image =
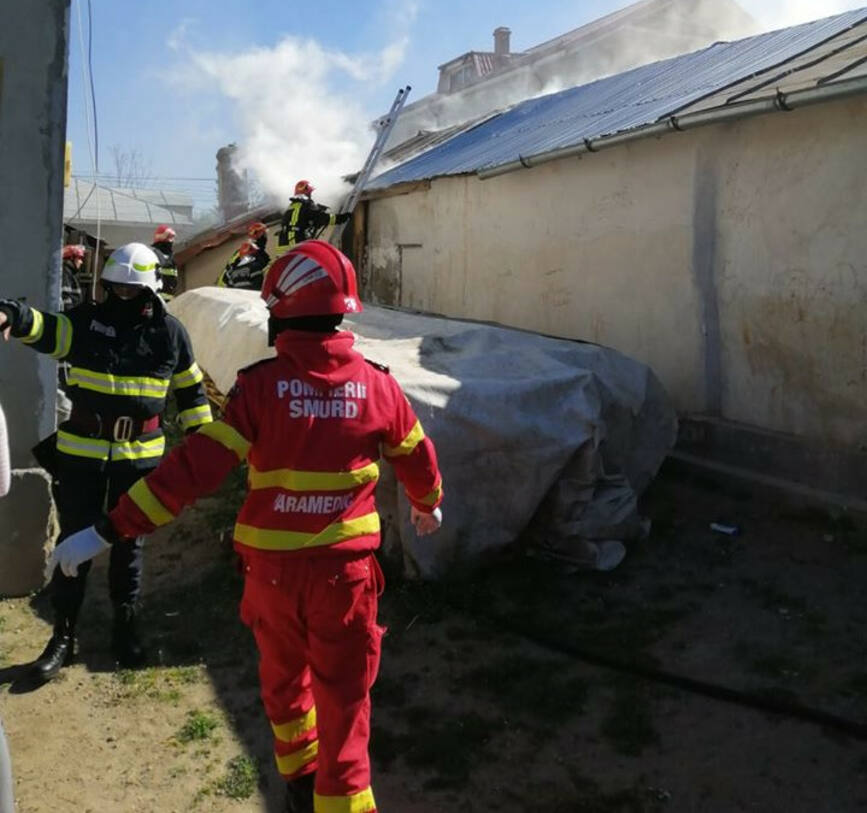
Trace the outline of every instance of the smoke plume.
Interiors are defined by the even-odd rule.
[[[759,23],[763,31],[775,30],[830,16],[867,5],[866,0],[824,0],[820,3],[815,0],[742,0],[741,4]]]
[[[314,39],[285,36],[274,47],[255,47],[236,55],[186,49],[187,69],[174,79],[190,88],[215,90],[233,105],[238,134],[237,170],[250,170],[268,196],[285,203],[298,179],[309,179],[317,189],[317,198],[335,207],[350,189],[340,178],[361,168],[374,137],[368,123],[375,116],[358,101],[361,91],[389,80],[403,60],[409,38],[401,35],[377,53],[349,54],[324,47]]]

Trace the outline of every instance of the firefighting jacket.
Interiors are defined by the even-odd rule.
[[[11,318],[12,334],[35,350],[68,363],[67,392],[74,408],[98,417],[105,427],[130,425],[132,419],[138,421],[160,415],[164,411],[169,390],[173,389],[182,428],[189,430],[211,422],[212,418],[205,394],[202,374],[194,359],[190,339],[182,324],[156,303],[131,322],[119,322],[105,304],[85,303],[64,314],[47,313],[7,299],[0,306]],[[153,468],[165,450],[165,440],[160,426],[135,438],[88,436],[72,431],[67,424],[61,424],[57,433],[57,452],[83,461],[89,461],[96,467],[117,463],[142,469]]]
[[[217,286],[249,290],[261,290],[263,284],[265,271],[270,262],[270,256],[264,249],[258,248],[253,254],[241,257],[239,250],[233,254],[217,281]]]
[[[161,243],[159,244],[152,244],[151,248],[157,256],[158,260],[158,271],[162,284],[162,288],[159,294],[163,300],[167,302],[172,300],[177,291],[178,283],[178,270],[174,260],[173,255],[169,248],[172,244]]]
[[[248,491],[233,532],[236,549],[246,555],[264,552],[292,555],[373,549],[378,546],[380,524],[374,497],[381,455],[391,464],[413,507],[429,513],[442,501],[442,485],[434,448],[397,382],[385,369],[366,361],[353,347],[353,335],[344,331],[327,335],[298,331],[282,331],[277,338],[277,356],[242,370],[227,400],[223,418],[202,428],[173,450],[155,471],[137,482],[109,515],[112,525],[123,538],[145,534],[168,522],[196,498],[214,491],[233,467],[246,460],[248,464]]]
[[[83,302],[85,297],[77,275],[77,270],[73,262],[66,260],[62,264],[61,293],[61,310],[67,311]]]

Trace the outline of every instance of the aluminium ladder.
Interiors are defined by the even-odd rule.
[[[352,213],[384,149],[399,115],[412,87],[408,85],[398,90],[394,101],[388,113],[373,124],[378,132],[374,143],[361,170],[356,178],[352,189],[341,207],[341,211]],[[334,246],[339,246],[345,224],[341,224],[332,230],[329,240]]]

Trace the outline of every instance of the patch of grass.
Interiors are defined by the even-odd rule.
[[[259,778],[259,770],[257,764],[252,759],[245,755],[235,757],[228,762],[226,774],[214,784],[215,791],[219,794],[235,800],[242,800],[250,798],[257,789]]]
[[[532,716],[554,721],[577,715],[583,712],[587,698],[589,686],[585,679],[575,676],[576,669],[574,663],[549,659],[530,658],[516,653],[487,663],[464,674],[459,681],[463,691],[477,691],[497,703],[510,715],[520,711]]]
[[[117,701],[125,701],[140,698],[145,698],[162,702],[177,703],[182,697],[181,687],[205,681],[205,675],[202,666],[185,666],[183,667],[152,667],[136,670],[120,670],[114,674],[114,680],[118,685],[116,695]]]
[[[639,683],[623,679],[615,685],[615,693],[610,706],[600,726],[600,733],[612,746],[616,752],[629,756],[639,756],[645,748],[658,743],[659,737],[653,723],[650,697],[645,687]]]
[[[210,738],[213,732],[220,724],[218,720],[212,714],[198,710],[192,710],[187,713],[187,720],[176,735],[176,739],[181,743],[188,743],[194,741],[206,740]]]

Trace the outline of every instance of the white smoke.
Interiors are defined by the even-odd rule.
[[[402,62],[410,39],[403,34],[377,53],[349,54],[324,47],[314,39],[285,35],[274,47],[253,47],[239,55],[184,49],[188,60],[185,71],[176,72],[172,80],[192,90],[214,89],[233,105],[238,133],[237,170],[250,170],[266,194],[285,202],[299,179],[309,180],[316,188],[316,199],[335,207],[350,189],[341,177],[359,170],[374,139],[369,124],[374,115],[359,102],[360,91],[387,82]]]
[[[867,5],[867,0],[824,0],[820,3],[815,0],[741,0],[742,7],[758,20],[763,31],[775,30],[835,15],[843,12],[860,8]]]

